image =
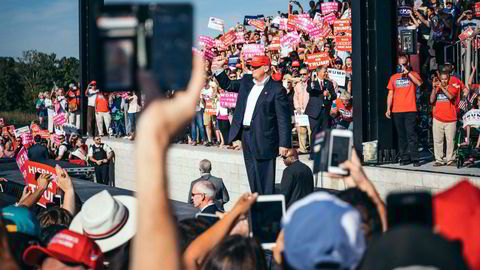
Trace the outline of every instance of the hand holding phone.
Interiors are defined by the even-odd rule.
[[[329,153],[328,160],[328,172],[343,175],[348,175],[349,171],[339,166],[344,162],[351,159],[352,148],[353,142],[353,133],[348,130],[344,130],[332,129],[330,135]]]
[[[263,249],[270,249],[274,247],[278,236],[281,230],[281,220],[285,212],[285,199],[284,195],[263,195],[258,197],[256,201],[252,206],[250,210],[250,219],[249,221],[250,233],[253,237],[257,238]]]

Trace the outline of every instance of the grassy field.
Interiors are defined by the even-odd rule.
[[[36,120],[38,119],[34,113],[16,112],[0,112],[0,118],[3,118],[4,120],[5,125],[13,125],[17,128],[22,127],[28,125],[30,125],[31,121]]]

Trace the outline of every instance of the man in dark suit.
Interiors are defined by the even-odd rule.
[[[201,177],[191,182],[190,190],[189,191],[187,203],[192,203],[192,193],[193,187],[197,182],[205,180],[210,182],[214,185],[215,189],[215,193],[214,202],[218,209],[223,211],[224,207],[223,205],[229,201],[229,195],[227,190],[223,182],[223,179],[215,177],[210,174],[212,168],[209,160],[205,159],[200,162],[199,168],[201,175]]]
[[[193,205],[200,210],[201,213],[214,214],[217,212],[224,212],[217,208],[214,202],[215,190],[214,185],[208,181],[203,180],[196,182],[192,189],[192,193]]]
[[[48,149],[42,144],[41,143],[42,139],[39,135],[35,135],[34,140],[35,144],[31,147],[29,148],[27,153],[29,160],[37,162],[40,161],[48,160],[49,158]]]
[[[333,83],[327,79],[327,74],[328,76],[326,65],[321,67],[317,68],[317,76],[307,82],[307,91],[309,94],[309,100],[305,109],[305,114],[308,115],[309,119],[310,128],[312,132],[311,141],[311,145],[313,145],[314,134],[319,132],[328,128],[330,110],[333,102],[336,100],[337,96],[334,90]]]
[[[314,182],[312,170],[305,164],[299,161],[297,153],[295,149],[291,149],[283,159],[284,163],[287,168],[283,172],[281,183],[281,194],[285,195],[285,201],[287,208],[291,205],[296,201],[306,196],[314,191]]]
[[[271,68],[268,56],[255,56],[251,62],[252,74],[245,74],[241,80],[230,80],[222,69],[226,58],[218,57],[212,62],[212,70],[221,88],[227,91],[238,93],[237,101],[228,140],[229,145],[234,140],[241,139],[246,169],[251,191],[261,194],[273,194],[275,179],[275,161],[278,154],[284,157],[291,146],[291,117],[292,113],[285,90],[280,82],[270,79]]]

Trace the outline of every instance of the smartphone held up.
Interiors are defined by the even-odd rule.
[[[342,175],[347,175],[350,173],[339,166],[344,162],[351,159],[353,143],[353,133],[348,130],[333,129],[320,132],[316,134],[313,147],[314,173],[325,172]]]
[[[97,40],[96,57],[99,76],[97,80],[98,88],[106,92],[118,92],[138,90],[137,72],[141,69],[151,72],[161,92],[157,96],[163,96],[169,90],[185,90],[190,79],[192,66],[193,26],[193,8],[191,4],[108,4],[103,6],[97,17],[95,33]]]

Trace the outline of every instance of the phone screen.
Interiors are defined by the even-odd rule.
[[[105,86],[109,89],[118,88],[122,88],[122,89],[130,87],[133,83],[132,72],[135,59],[134,58],[134,47],[133,40],[125,39],[114,39],[105,41],[104,48],[104,53],[103,53],[106,70],[105,71]]]
[[[349,159],[349,152],[350,138],[348,137],[333,136],[332,145],[331,161],[330,166],[335,167],[339,167],[339,165]]]
[[[250,212],[251,216],[251,230],[254,237],[258,239],[261,244],[266,243],[275,243],[278,235],[281,229],[281,220],[283,213],[282,201],[277,201],[259,202],[257,201],[252,207]]]

